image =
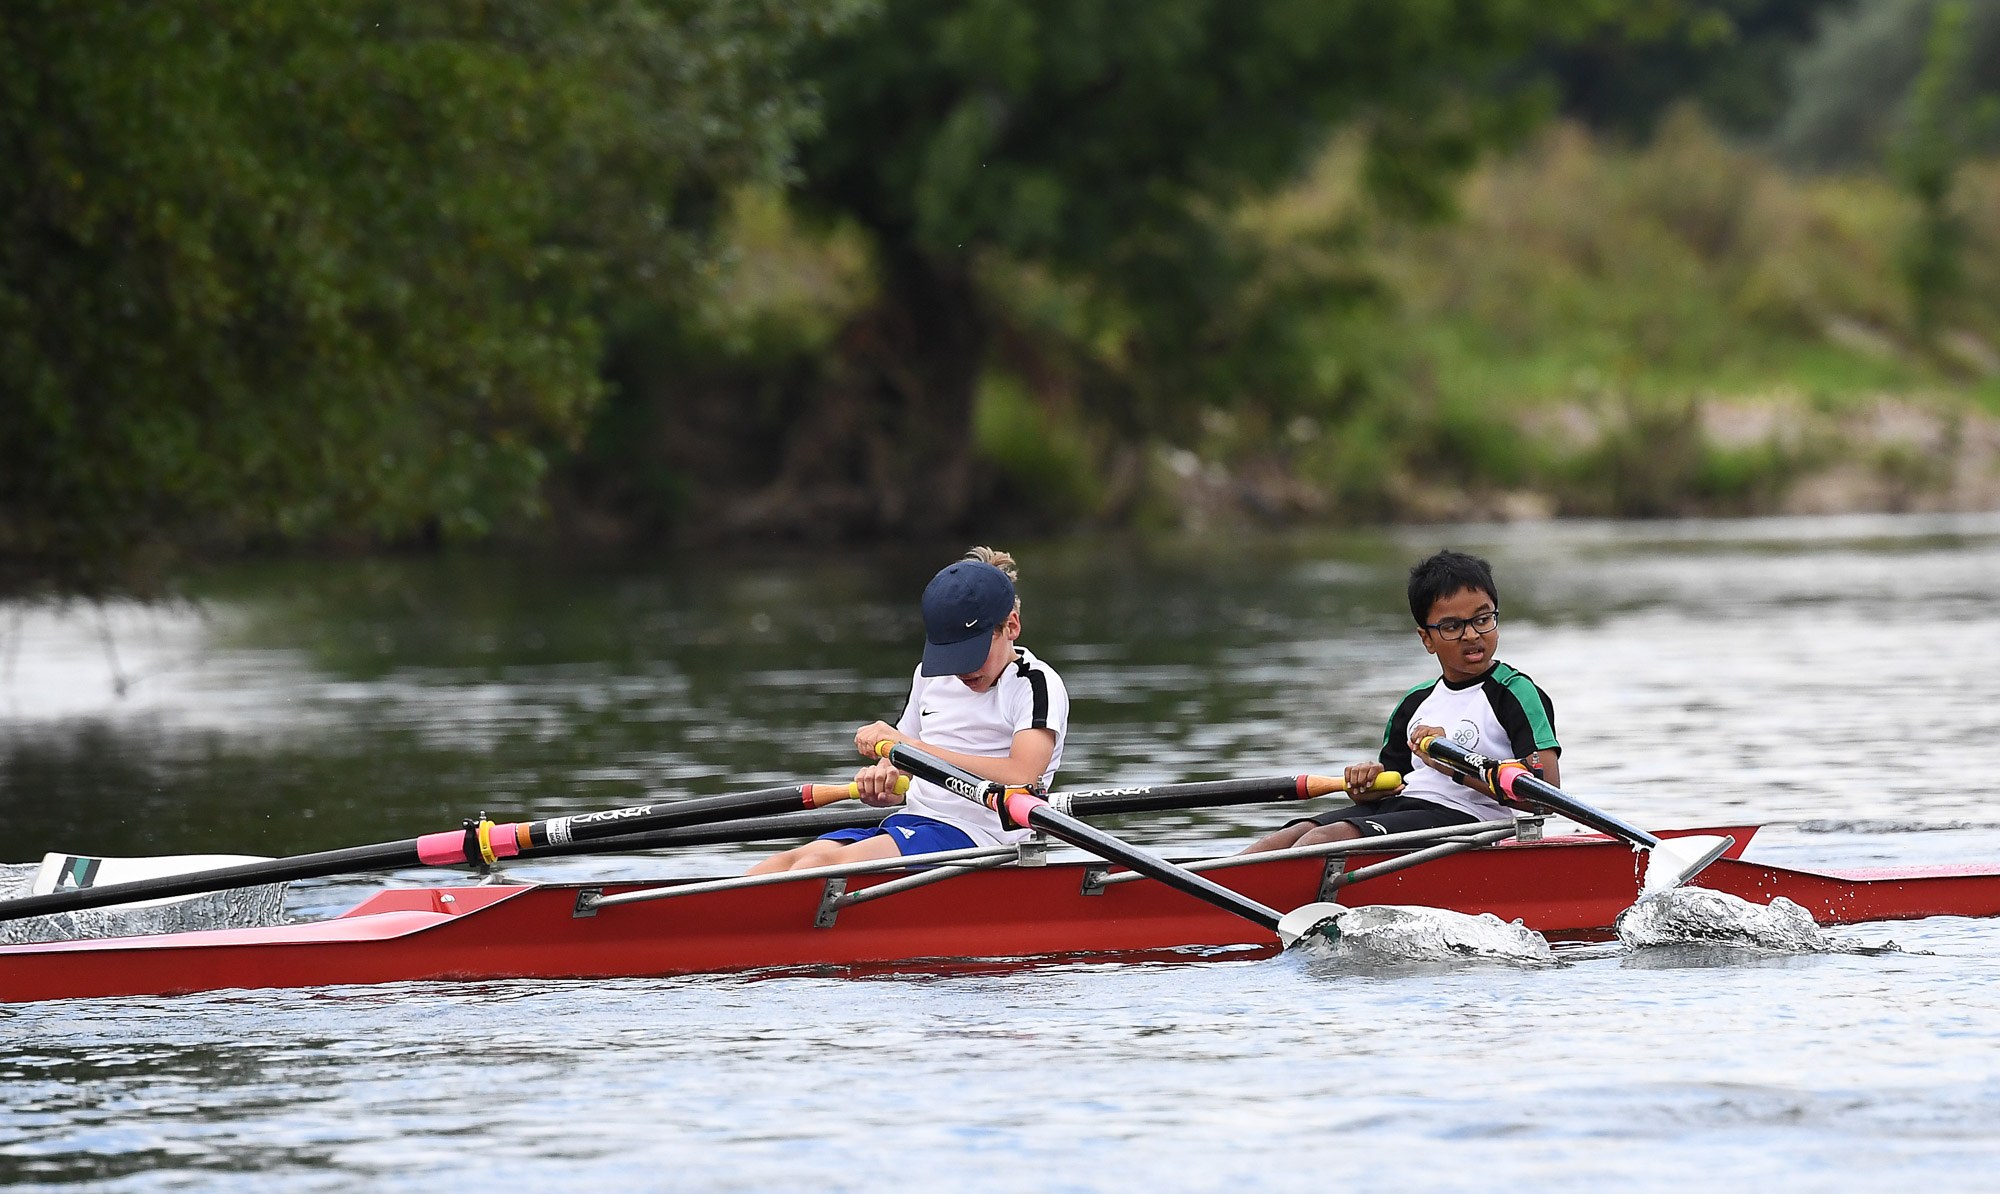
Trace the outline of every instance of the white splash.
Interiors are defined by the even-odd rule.
[[[1629,949],[1675,945],[1709,944],[1738,946],[1779,953],[1824,953],[1836,948],[1802,907],[1782,896],[1763,907],[1733,895],[1703,888],[1682,887],[1645,897],[1619,915],[1614,925],[1619,941]]]
[[[282,924],[286,884],[279,883],[206,894],[147,906],[120,906],[0,921],[0,945],[105,938]],[[0,864],[0,899],[27,896],[39,864]]]
[[[1519,922],[1507,922],[1490,913],[1473,916],[1442,909],[1412,906],[1370,905],[1343,911],[1334,923],[1334,954],[1347,958],[1406,961],[1448,961],[1471,958],[1541,963],[1554,960],[1548,941]]]

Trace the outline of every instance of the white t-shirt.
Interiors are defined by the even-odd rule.
[[[908,704],[896,728],[902,733],[930,745],[967,754],[1004,758],[1011,753],[1014,735],[1028,729],[1046,729],[1055,733],[1055,748],[1040,782],[1050,785],[1061,761],[1070,708],[1065,686],[1056,672],[1026,649],[1016,645],[1014,661],[986,692],[975,693],[955,676],[925,677],[918,666]],[[902,811],[925,816],[960,828],[979,845],[1011,844],[1027,837],[1029,830],[1004,830],[995,812],[928,782],[914,777]]]
[[[1482,792],[1459,783],[1449,775],[1413,758],[1407,740],[1411,725],[1440,726],[1457,745],[1493,759],[1525,759],[1533,752],[1549,751],[1559,755],[1561,748],[1555,734],[1552,702],[1529,677],[1504,663],[1497,662],[1483,675],[1456,685],[1441,678],[1412,688],[1389,718],[1379,759],[1386,768],[1403,772],[1407,780],[1403,795],[1454,808],[1484,820],[1512,818],[1517,813]]]

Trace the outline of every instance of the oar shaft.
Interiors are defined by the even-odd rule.
[[[940,786],[964,798],[994,809],[1006,822],[1039,830],[1099,857],[1144,874],[1182,892],[1237,915],[1276,933],[1283,916],[1273,909],[1170,862],[1145,853],[1115,837],[1050,807],[1039,795],[985,779],[898,742],[886,754],[896,767]]]
[[[484,840],[496,860],[507,857],[542,858],[618,850],[646,850],[806,836],[876,823],[886,810],[856,809],[849,813],[810,811],[859,794],[857,784],[800,785],[514,824],[486,824]],[[251,886],[421,865],[462,865],[482,860],[478,825],[471,830],[454,830],[401,841],[348,848],[136,882],[70,890],[0,902],[0,921]],[[1082,816],[1309,799],[1346,790],[1339,777],[1295,775],[1191,783],[1110,787],[1067,794],[1072,814]],[[1386,772],[1376,788],[1395,787],[1401,778]]]
[[[602,853],[634,852],[731,843],[763,842],[789,838],[814,837],[839,829],[871,827],[896,809],[863,806],[771,815],[626,834],[591,841],[535,848],[521,852],[524,860]]]
[[[419,858],[427,865],[490,864],[532,849],[617,837],[635,832],[807,810],[859,795],[857,783],[796,785],[735,794],[628,807],[529,822],[471,825],[460,831],[437,832],[418,839]]]
[[[622,834],[592,841],[537,847],[522,851],[523,860],[604,852],[637,851],[815,836],[841,829],[865,827],[876,823],[894,809],[851,808],[844,810],[830,808],[811,812],[797,812]],[[1067,803],[1070,814],[1081,817],[1307,799],[1346,789],[1340,780],[1314,776],[1276,776],[1253,779],[1101,788],[1062,794],[1054,798]],[[1393,788],[1402,781],[1395,773],[1384,773],[1389,782],[1377,781],[1377,788]],[[1321,783],[1339,785],[1323,789]]]
[[[1497,794],[1521,803],[1534,803],[1549,807],[1571,819],[1612,836],[1650,849],[1660,844],[1659,838],[1566,793],[1536,776],[1517,760],[1495,760],[1468,750],[1447,738],[1433,737],[1421,741],[1422,753],[1461,772],[1481,779]]]
[[[795,785],[736,794],[629,807],[531,822],[496,824],[484,819],[461,828],[397,842],[349,848],[153,879],[62,891],[0,902],[0,921],[257,885],[416,865],[443,866],[491,863],[527,852],[560,852],[563,847],[631,834],[813,809],[858,794],[857,785]]]
[[[1099,815],[1311,799],[1348,790],[1343,778],[1312,775],[1290,775],[1173,784],[1109,787],[1066,794],[1073,812]],[[1371,789],[1385,792],[1401,785],[1402,777],[1396,772],[1382,772]]]

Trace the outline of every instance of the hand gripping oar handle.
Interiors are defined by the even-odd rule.
[[[1462,747],[1448,738],[1433,736],[1418,741],[1421,753],[1465,775],[1481,779],[1497,798],[1519,805],[1542,805],[1589,827],[1649,851],[1657,851],[1665,844],[1663,839],[1585,803],[1541,779],[1523,762],[1511,759],[1495,760]],[[1711,850],[1689,859],[1675,858],[1681,865],[1673,882],[1685,882],[1718,858],[1735,843],[1733,837],[1724,837]]]
[[[523,852],[627,835],[632,833],[813,809],[858,795],[857,783],[793,785],[744,793],[614,809],[531,822],[496,824],[482,817],[461,828],[388,843],[335,850],[185,874],[0,901],[0,921],[249,886],[412,865],[442,866],[491,863]]]
[[[1126,867],[1257,924],[1278,936],[1285,947],[1322,930],[1343,908],[1329,904],[1309,904],[1286,915],[1166,860],[1146,853],[1082,821],[1056,810],[1033,788],[1013,788],[973,774],[903,743],[889,745],[885,756],[900,769],[995,811],[1009,828],[1033,828],[1103,859]]]

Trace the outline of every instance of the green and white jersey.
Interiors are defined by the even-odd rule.
[[[1407,779],[1404,795],[1457,809],[1484,820],[1509,818],[1515,812],[1482,792],[1459,783],[1449,775],[1413,758],[1408,742],[1410,727],[1417,725],[1439,726],[1456,744],[1491,758],[1525,759],[1537,750],[1560,754],[1551,699],[1529,677],[1504,663],[1496,662],[1483,676],[1455,685],[1442,678],[1412,688],[1390,716],[1379,758],[1385,768],[1402,772]]]

